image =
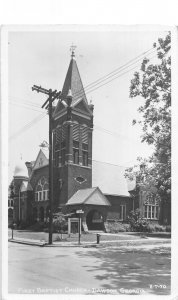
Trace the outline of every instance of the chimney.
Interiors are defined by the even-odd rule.
[[[30,178],[30,176],[32,172],[32,163],[30,162],[25,162],[25,164],[28,170],[28,175]]]

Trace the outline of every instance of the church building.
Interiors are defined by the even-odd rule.
[[[124,168],[116,165],[96,161],[92,159],[92,140],[93,128],[94,106],[88,103],[79,72],[76,61],[74,51],[72,51],[71,58],[62,91],[62,98],[53,109],[53,204],[54,212],[62,211],[65,214],[74,213],[78,210],[83,210],[82,221],[82,227],[84,231],[93,230],[107,230],[107,222],[110,220],[117,220],[123,222],[131,210],[141,207],[144,212],[145,207],[142,200],[132,197],[131,191],[135,189],[135,184],[130,188],[124,176]],[[20,160],[15,169],[13,181],[13,189],[14,193],[13,202],[13,218],[16,223],[23,222],[29,224],[36,222],[46,222],[49,216],[49,168],[48,153],[44,150],[40,150],[35,161],[24,163]],[[159,209],[155,208],[148,208],[148,216],[143,212],[143,217],[159,222]],[[155,203],[150,204],[148,202],[146,205],[157,207]],[[149,209],[154,212],[149,215]]]

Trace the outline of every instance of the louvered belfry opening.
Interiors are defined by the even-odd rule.
[[[58,167],[59,167],[65,164],[66,148],[66,127],[65,125],[61,125],[56,128],[54,135],[55,145],[54,149],[55,153],[54,152],[55,160],[55,166]]]
[[[73,126],[72,131],[73,147],[73,163],[75,164],[79,164],[79,148],[80,144],[79,146],[80,136],[80,129],[79,124],[74,123]]]
[[[87,166],[89,165],[88,161],[89,155],[89,129],[87,125],[83,124],[82,125],[75,122],[73,122],[72,126],[72,159],[71,163],[78,165]],[[67,137],[67,127],[64,123],[63,125],[57,127],[54,132],[54,141],[55,143],[54,152],[55,167],[59,167],[65,165],[66,162],[68,162],[68,158],[70,149],[66,143],[71,142],[67,140],[71,138],[71,137]]]
[[[88,143],[88,128],[87,126],[83,126],[81,127],[82,135],[82,165],[84,166],[88,166],[88,148],[89,150]]]
[[[73,127],[72,140],[73,138],[73,162],[74,164],[78,164],[84,166],[88,166],[88,148],[89,150],[88,143],[88,129],[87,125],[80,125],[76,123],[74,123],[72,127]]]

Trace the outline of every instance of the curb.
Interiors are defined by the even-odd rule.
[[[33,246],[37,246],[44,247],[46,243],[38,242],[24,241],[26,240],[22,241],[23,240],[8,239],[9,242],[21,244],[29,245]]]
[[[45,247],[70,247],[81,248],[79,247],[86,248],[91,248],[108,247],[106,248],[113,247],[121,247],[125,246],[125,247],[129,246],[133,246],[134,247],[138,245],[153,245],[166,244],[171,242],[167,239],[163,240],[158,240],[153,242],[153,240],[145,240],[137,241],[139,240],[133,241],[135,240],[119,241],[112,241],[114,242],[109,241],[101,242],[100,244],[94,243],[89,243],[73,244],[68,242],[55,244],[54,243],[50,245],[46,242],[37,242],[33,241],[9,239],[8,241],[10,242],[28,245],[34,246]]]

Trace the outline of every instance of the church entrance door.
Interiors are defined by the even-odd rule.
[[[103,216],[102,215],[98,210],[92,209],[94,210],[89,211],[89,212],[86,217],[86,221],[88,229],[89,230],[104,230]]]

